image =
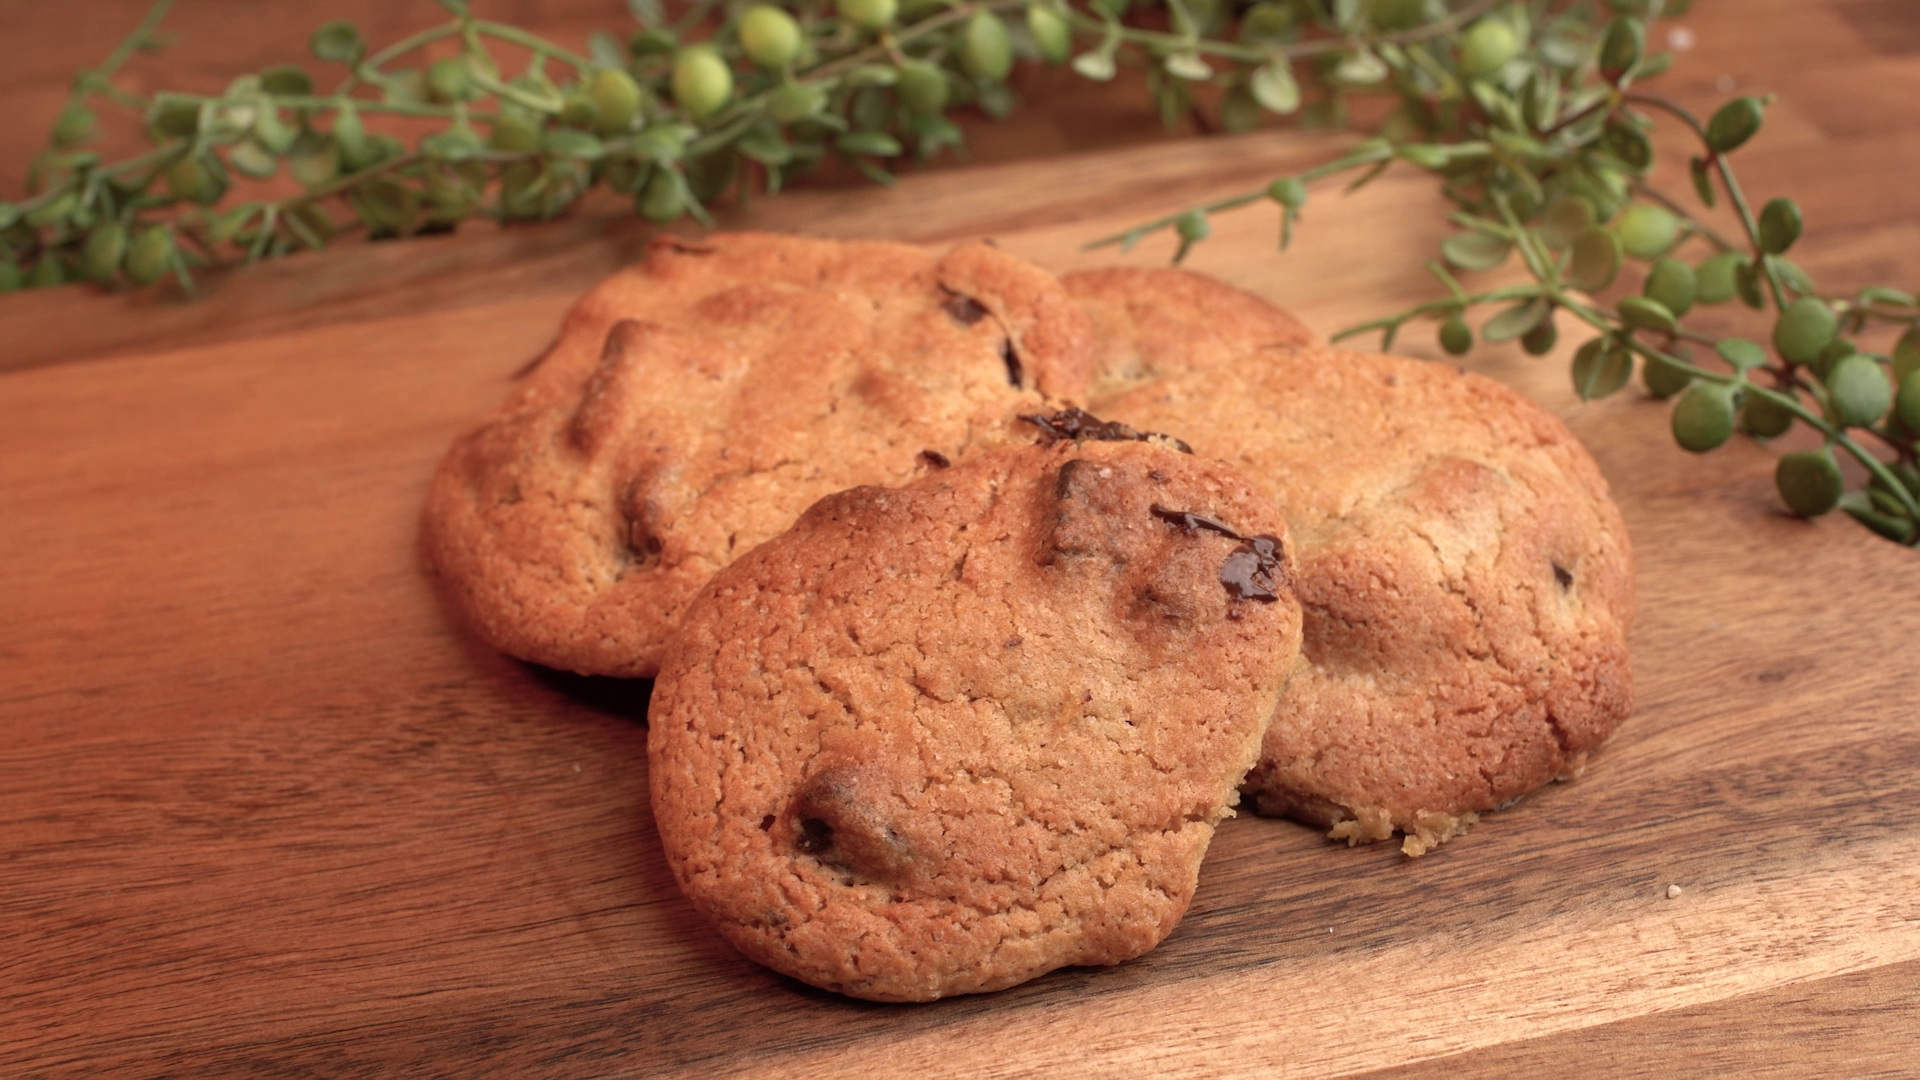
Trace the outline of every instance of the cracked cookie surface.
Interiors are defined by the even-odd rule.
[[[987,451],[900,488],[861,487],[823,498],[784,533],[720,571],[692,607],[656,682],[648,734],[652,807],[669,863],[688,898],[746,956],[795,978],[860,998],[908,1001],[1005,988],[1063,965],[1115,964],[1151,950],[1185,914],[1214,825],[1228,814],[1298,648],[1300,619],[1284,520],[1234,471],[1152,442],[1057,442]]]
[[[1404,851],[1417,855],[1464,830],[1480,812],[1496,809],[1554,779],[1577,774],[1631,710],[1632,686],[1626,644],[1634,603],[1627,531],[1591,458],[1556,417],[1492,380],[1444,364],[1317,347],[1246,347],[1212,323],[1194,322],[1186,347],[1166,315],[1152,333],[1096,314],[1094,411],[1116,421],[1179,435],[1199,453],[1231,461],[1284,510],[1293,531],[1305,624],[1302,666],[1290,681],[1248,786],[1261,811],[1326,827],[1350,842],[1382,840],[1402,831]],[[1071,274],[1064,284],[1096,309],[1113,304],[1096,281]],[[1159,373],[1144,380],[1115,375],[1145,368]]]
[[[905,245],[839,242],[745,233],[655,242],[646,261],[604,282],[574,306],[553,346],[526,372],[500,411],[453,444],[431,486],[423,531],[427,559],[466,618],[490,644],[522,659],[588,674],[651,676],[686,603],[716,569],[781,530],[819,496],[863,483],[904,483],[938,460],[959,460],[979,446],[1028,437],[1015,417],[1052,399],[1084,397],[1090,363],[1084,318],[1053,276],[985,244],[969,244],[937,258]]]

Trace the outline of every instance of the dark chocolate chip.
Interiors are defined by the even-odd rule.
[[[1002,357],[1005,364],[1010,385],[1017,388],[1023,385],[1023,370],[1020,358],[1011,340],[1009,339],[1003,342],[1001,350]]]
[[[945,311],[955,322],[963,326],[971,326],[987,316],[990,312],[971,296],[949,290],[943,305]]]
[[[1220,572],[1221,583],[1232,598],[1271,602],[1278,599],[1278,589],[1282,583],[1283,549],[1277,538],[1267,535],[1244,536],[1221,522],[1196,513],[1171,510],[1155,504],[1149,508],[1153,515],[1186,532],[1210,531],[1242,543],[1225,559]]]
[[[1552,566],[1556,583],[1563,589],[1570,588],[1573,582],[1573,574],[1555,561]]]
[[[770,814],[763,817],[759,826],[762,831],[770,831],[773,825],[776,821],[776,817]]]
[[[1168,436],[1138,431],[1119,421],[1105,421],[1077,407],[1070,407],[1051,414],[1031,414],[1020,417],[1040,428],[1044,441],[1053,442],[1068,439],[1078,440],[1089,439],[1097,441],[1152,441],[1158,439],[1166,440],[1182,453],[1192,454],[1192,450],[1184,441]]]
[[[919,459],[936,468],[948,468],[951,464],[950,459],[945,455],[933,449],[924,449],[918,454]]]
[[[800,833],[795,841],[796,849],[808,854],[817,854],[827,851],[833,844],[833,828],[820,818],[807,817],[800,820]]]

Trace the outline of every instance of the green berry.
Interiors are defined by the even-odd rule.
[[[871,31],[880,31],[892,23],[897,13],[897,0],[836,0],[836,9],[841,17],[856,26]]]
[[[1893,391],[1885,373],[1876,361],[1857,352],[1848,354],[1835,362],[1825,378],[1831,406],[1836,420],[1845,427],[1866,427],[1882,419],[1893,404]]]
[[[1557,342],[1558,334],[1554,319],[1550,312],[1542,321],[1522,336],[1521,341],[1523,348],[1529,355],[1542,356],[1552,351]]]
[[[1758,236],[1761,249],[1768,254],[1781,254],[1788,250],[1799,237],[1803,226],[1803,217],[1796,203],[1786,198],[1777,198],[1768,202],[1763,209],[1758,222]]]
[[[1756,98],[1742,97],[1724,104],[1712,117],[1707,128],[1707,143],[1717,153],[1726,154],[1747,142],[1760,128],[1763,118],[1763,106]]]
[[[1900,383],[1895,406],[1897,416],[1902,426],[1910,433],[1920,433],[1920,371],[1907,373]]]
[[[1894,377],[1897,382],[1903,382],[1908,375],[1920,368],[1920,326],[1908,328],[1897,343],[1892,355]]]
[[[947,78],[938,66],[925,60],[909,59],[901,62],[896,89],[899,101],[908,111],[921,116],[934,116],[940,114],[947,104],[949,93]]]
[[[1298,177],[1284,177],[1272,182],[1268,188],[1268,197],[1286,207],[1297,210],[1307,202],[1308,193],[1304,183]]]
[[[1027,9],[1027,24],[1029,32],[1044,59],[1051,64],[1058,64],[1065,60],[1071,48],[1071,33],[1070,26],[1062,15],[1052,8],[1033,2]]]
[[[1789,305],[1776,321],[1773,333],[1773,342],[1780,355],[1791,362],[1804,364],[1814,361],[1833,338],[1837,329],[1837,317],[1825,302],[1813,297],[1802,297]]]
[[[751,62],[765,70],[780,71],[788,67],[799,55],[803,42],[802,30],[791,15],[780,8],[765,4],[758,4],[748,9],[739,19],[738,34],[743,51]]]
[[[1662,207],[1647,203],[1635,203],[1624,212],[1615,227],[1625,254],[1642,259],[1656,259],[1676,244],[1680,238],[1681,223],[1677,217]]]
[[[522,114],[504,111],[495,121],[489,133],[488,145],[490,149],[505,153],[531,153],[538,149],[541,143],[541,130],[535,121]]]
[[[590,127],[596,122],[598,109],[591,96],[577,89],[565,95],[558,117],[561,123],[573,127]]]
[[[1441,325],[1438,334],[1439,342],[1446,353],[1455,356],[1463,355],[1470,350],[1473,344],[1473,333],[1461,314],[1455,313],[1447,318]]]
[[[197,158],[183,157],[173,163],[166,172],[165,183],[168,190],[175,198],[204,203],[209,203],[219,195],[219,185],[206,166]]]
[[[1520,45],[1518,36],[1510,24],[1501,18],[1482,18],[1460,36],[1458,50],[1458,70],[1465,79],[1478,79],[1491,75],[1519,53]]]
[[[686,204],[684,182],[670,170],[662,168],[655,170],[638,200],[640,212],[650,221],[663,224],[675,220],[684,212]]]
[[[1844,478],[1829,449],[1796,452],[1784,455],[1776,465],[1776,487],[1783,501],[1794,513],[1804,517],[1817,517],[1837,507],[1844,490]]]
[[[594,74],[586,90],[594,104],[596,112],[592,125],[594,131],[604,136],[626,132],[638,114],[642,98],[640,86],[625,70],[605,69]]]
[[[80,263],[82,272],[88,280],[101,285],[110,284],[117,275],[128,246],[128,232],[125,226],[116,221],[97,226],[87,237]]]
[[[1672,432],[1676,442],[1683,448],[1696,453],[1708,452],[1724,444],[1733,433],[1735,414],[1734,388],[1731,384],[1713,383],[1696,383],[1680,395],[1671,418]]]
[[[1662,304],[1675,318],[1683,316],[1691,309],[1698,292],[1697,278],[1693,269],[1685,263],[1669,258],[1662,258],[1654,263],[1646,280],[1643,291],[1648,298]]]
[[[1661,356],[1649,356],[1643,362],[1641,374],[1643,384],[1653,397],[1664,400],[1684,391],[1692,383],[1692,375],[1686,370]]]
[[[1585,230],[1576,236],[1571,245],[1567,283],[1575,288],[1591,293],[1598,292],[1608,287],[1619,273],[1622,257],[1621,240],[1611,231],[1597,226]]]
[[[1710,257],[1700,264],[1695,273],[1697,302],[1704,304],[1720,304],[1732,298],[1736,290],[1736,273],[1746,259],[1738,252],[1723,252]]]
[[[676,57],[671,79],[671,84],[675,100],[696,120],[703,119],[720,109],[731,97],[733,85],[731,72],[717,51],[709,45],[697,45],[683,49]]]
[[[472,90],[470,73],[466,60],[460,56],[438,60],[428,66],[425,79],[428,96],[437,103],[449,104],[466,100]]]
[[[1010,71],[1012,63],[1011,40],[1006,26],[999,16],[989,11],[981,10],[970,17],[964,28],[960,52],[961,66],[971,75],[992,81],[1003,81]]]
[[[1747,433],[1760,438],[1772,438],[1783,434],[1791,428],[1796,418],[1793,412],[1769,398],[1752,393],[1741,410],[1741,426]]]

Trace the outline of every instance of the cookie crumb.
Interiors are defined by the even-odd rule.
[[[1666,893],[1667,899],[1673,899],[1678,898],[1682,893],[1682,887],[1677,884],[1670,884],[1667,888]]]

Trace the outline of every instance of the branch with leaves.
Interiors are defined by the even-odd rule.
[[[708,220],[710,203],[776,193],[793,177],[834,161],[885,184],[901,163],[962,148],[953,110],[974,107],[997,119],[1018,105],[1007,79],[1018,65],[1064,64],[1098,82],[1135,67],[1169,126],[1204,113],[1225,130],[1249,130],[1275,114],[1318,128],[1342,126],[1355,96],[1386,97],[1387,120],[1333,162],[1133,228],[1104,242],[1125,245],[1170,229],[1181,257],[1209,235],[1211,214],[1272,201],[1284,249],[1316,183],[1341,176],[1354,188],[1397,166],[1431,173],[1453,206],[1454,233],[1429,264],[1442,290],[1434,300],[1342,332],[1378,332],[1387,348],[1409,324],[1433,323],[1444,351],[1461,355],[1480,340],[1551,352],[1563,323],[1592,331],[1571,364],[1575,388],[1588,399],[1620,391],[1637,371],[1650,394],[1673,399],[1673,437],[1685,449],[1705,453],[1740,432],[1762,440],[1809,428],[1821,445],[1780,457],[1776,486],[1789,509],[1811,517],[1839,507],[1884,537],[1920,544],[1920,300],[1894,287],[1826,294],[1788,256],[1803,226],[1796,204],[1776,197],[1754,211],[1729,160],[1763,125],[1766,102],[1736,97],[1705,120],[1642,87],[1672,60],[1648,50],[1648,27],[1686,4],[1646,0],[799,0],[734,5],[698,0],[671,17],[658,0],[629,0],[631,31],[594,34],[584,55],[445,0],[449,20],[376,50],[347,22],[325,23],[309,39],[312,57],[340,71],[328,90],[291,63],[237,78],[220,95],[128,92],[114,77],[137,53],[154,49],[170,0],[162,0],[100,67],[80,74],[19,203],[0,203],[0,291],[77,280],[145,285],[170,276],[189,291],[197,269],[321,247],[350,230],[387,238],[453,229],[466,219],[543,220],[564,213],[595,187],[620,193],[649,221]],[[1655,156],[1649,134],[1660,121],[1681,124],[1700,148],[1691,161],[1692,199],[1710,210],[1724,197],[1741,224],[1730,239],[1650,182]],[[1771,320],[1770,345],[1701,333],[1685,321],[1702,307],[1738,301]],[[87,149],[101,109],[137,115],[150,147],[114,163]],[[1518,263],[1524,282],[1476,289],[1460,279]],[[1607,300],[1629,266],[1642,273],[1640,292]],[[1899,342],[1884,355],[1862,346],[1876,332]]]

